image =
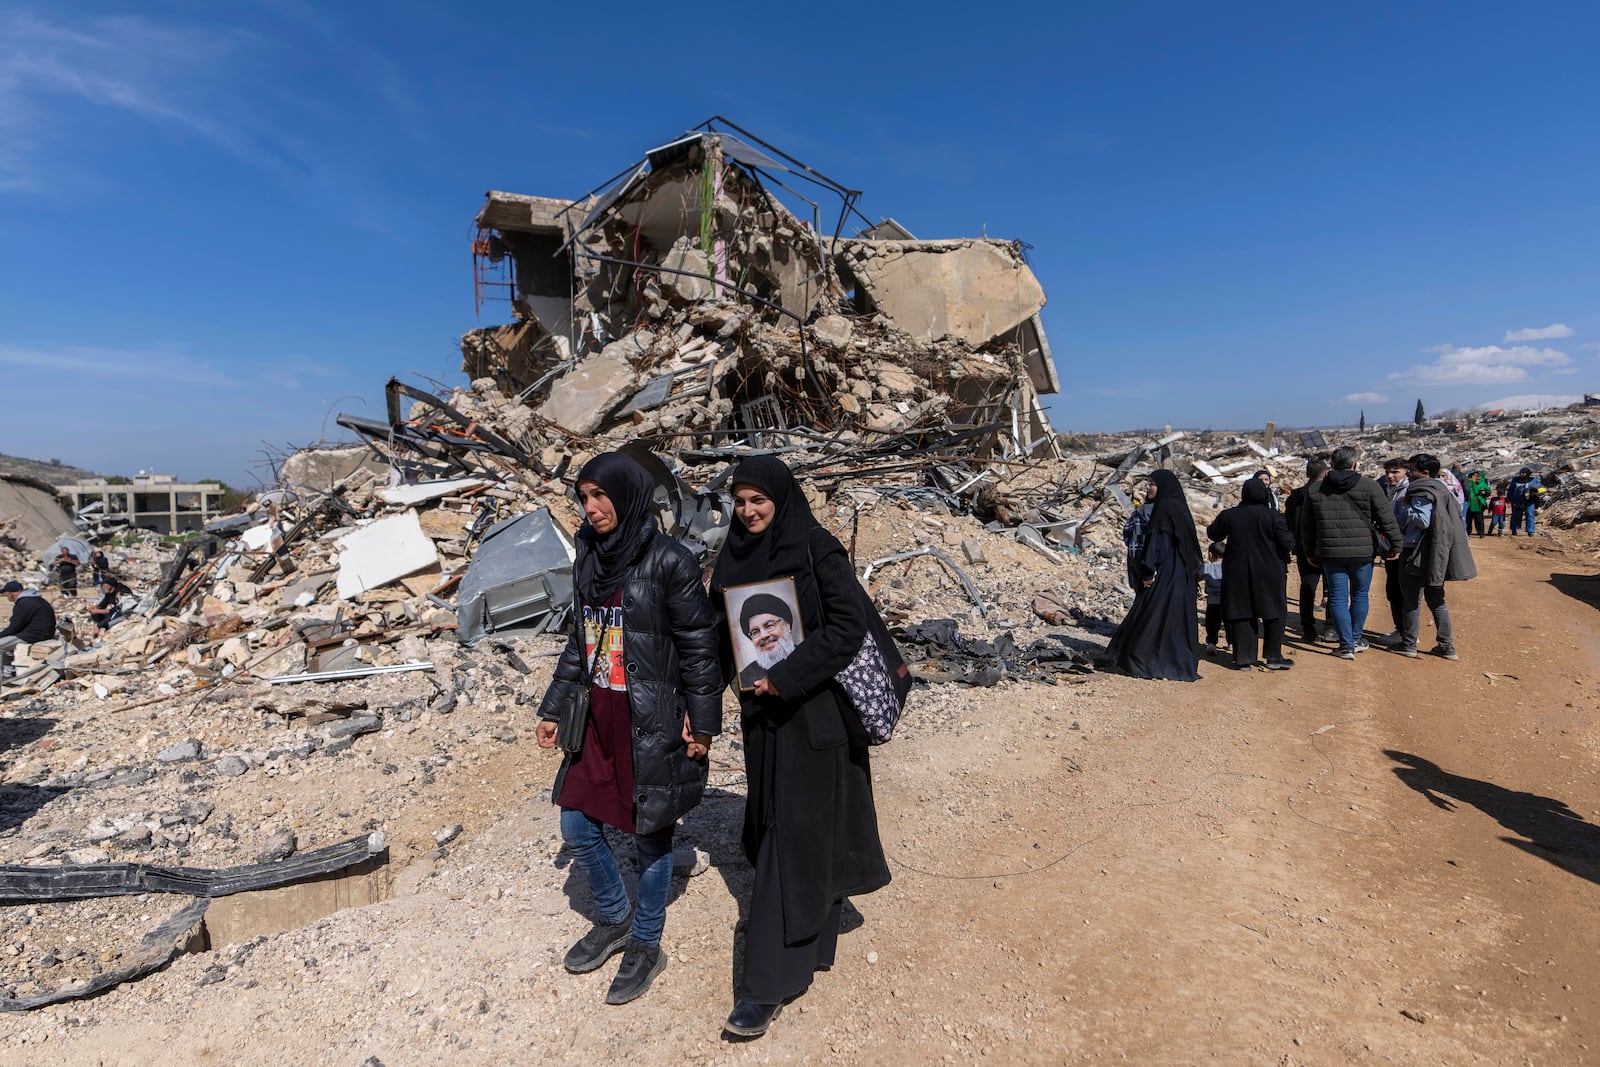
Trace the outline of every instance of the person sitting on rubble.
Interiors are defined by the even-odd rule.
[[[1119,669],[1139,678],[1191,681],[1198,680],[1199,643],[1198,618],[1193,590],[1201,575],[1202,559],[1195,525],[1178,476],[1163,468],[1152,475],[1149,486],[1154,502],[1147,538],[1137,563],[1134,603],[1108,645],[1107,654]]]
[[[51,564],[56,573],[58,584],[64,596],[77,597],[77,574],[79,562],[69,547],[63,545],[58,556]]]
[[[36,588],[26,588],[18,581],[12,580],[5,583],[0,591],[13,605],[10,621],[0,635],[0,679],[10,679],[16,675],[12,652],[20,644],[32,644],[54,638],[58,621],[53,606],[41,596]]]
[[[605,998],[608,1004],[625,1004],[644,994],[668,961],[660,946],[671,883],[675,822],[699,803],[707,780],[707,751],[721,724],[723,676],[715,618],[693,553],[658,529],[652,478],[639,464],[621,453],[602,453],[584,465],[575,484],[587,522],[578,531],[574,578],[577,605],[572,629],[538,713],[537,744],[554,748],[563,716],[587,716],[578,745],[563,742],[566,753],[555,779],[551,800],[559,806],[561,836],[588,879],[599,921],[565,953],[564,967],[573,974],[591,973],[620,951],[624,957]],[[636,902],[632,904],[604,829],[608,825],[634,838],[639,876]]]
[[[98,603],[88,609],[95,626],[102,631],[108,630],[111,626],[125,617],[126,613],[122,607],[122,597],[132,595],[132,590],[109,574],[104,574],[98,584],[103,595]]]

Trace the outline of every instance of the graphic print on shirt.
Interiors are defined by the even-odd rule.
[[[627,690],[623,656],[622,606],[595,607],[583,605],[586,656],[593,684],[597,687],[620,692]]]

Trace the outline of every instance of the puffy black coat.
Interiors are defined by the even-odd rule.
[[[623,582],[622,597],[625,669],[633,733],[636,833],[643,835],[667,828],[701,801],[707,777],[707,762],[689,759],[682,735],[685,712],[695,733],[714,735],[721,732],[721,692],[723,682],[714,614],[703,587],[700,568],[689,550],[659,532]],[[577,619],[539,710],[539,718],[555,722],[579,685],[586,684],[581,617]],[[565,759],[555,781],[552,797],[559,796],[567,768]],[[579,540],[578,553],[587,552],[587,546]]]
[[[1396,547],[1402,538],[1390,502],[1376,481],[1353,470],[1334,470],[1309,489],[1305,506],[1300,510],[1299,521],[1301,543],[1306,555],[1319,564],[1329,560],[1346,561],[1371,560],[1376,553],[1375,530],[1381,530]]]

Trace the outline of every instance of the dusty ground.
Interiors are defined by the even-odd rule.
[[[1475,541],[1482,578],[1449,588],[1463,660],[1405,660],[1374,649],[1351,664],[1306,648],[1289,674],[1240,674],[1209,664],[1192,686],[1096,675],[1074,684],[936,690],[875,762],[883,833],[895,883],[855,903],[861,919],[841,941],[839,962],[757,1042],[731,1045],[718,1037],[730,1000],[734,931],[750,874],[733,842],[743,794],[733,736],[714,748],[713,793],[682,829],[679,843],[708,853],[709,871],[677,881],[665,939],[673,960],[645,1000],[617,1009],[601,1003],[612,968],[581,978],[560,971],[559,956],[585,926],[568,897],[586,898],[559,850],[546,788],[556,762],[527,736],[461,745],[432,790],[389,817],[396,869],[394,898],[240,946],[178,958],[168,969],[89,1001],[0,1018],[0,1061],[9,1064],[282,1063],[385,1064],[579,1062],[922,1062],[986,1057],[997,1062],[1574,1063],[1600,1060],[1596,895],[1600,890],[1600,729],[1595,720],[1600,642],[1592,558],[1540,541]],[[419,852],[416,840],[453,821],[467,832],[438,853]],[[362,815],[363,794],[329,783],[330,803]],[[171,901],[136,897],[132,916],[165,916]]]

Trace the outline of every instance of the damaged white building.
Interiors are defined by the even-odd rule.
[[[491,191],[478,215],[473,252],[478,302],[508,299],[515,321],[462,337],[463,369],[476,382],[485,379],[531,408],[530,441],[626,435],[670,452],[712,448],[771,431],[871,439],[889,434],[980,455],[1044,455],[1056,447],[1040,398],[1058,391],[1059,381],[1039,315],[1047,299],[1018,242],[984,238],[918,240],[891,219],[872,224],[857,208],[862,193],[848,188],[718,117],[655,149],[594,192],[571,200]]]

